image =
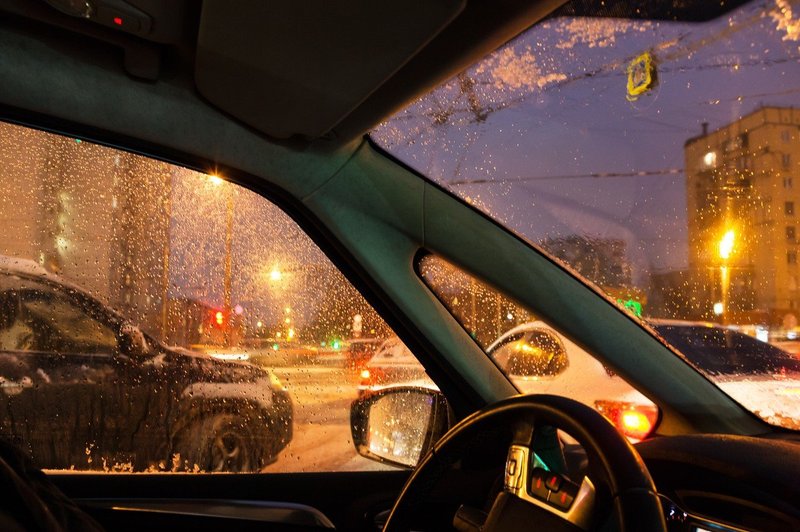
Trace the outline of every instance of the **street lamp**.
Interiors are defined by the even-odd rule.
[[[729,258],[733,250],[734,243],[735,239],[735,234],[734,230],[728,230],[725,234],[721,240],[719,244],[719,255],[721,259],[726,260]]]
[[[735,232],[731,229],[726,232],[719,243],[719,256],[722,261],[720,268],[721,296],[721,304],[719,309],[715,308],[715,313],[719,310],[718,314],[721,315],[723,324],[726,324],[729,315],[728,308],[729,303],[730,273],[727,262],[733,251],[735,239]]]
[[[232,308],[232,242],[233,226],[234,204],[234,188],[221,177],[217,175],[208,175],[208,181],[214,187],[219,187],[225,185],[226,215],[225,234],[224,276],[223,283],[223,306],[225,314],[230,316]],[[225,346],[230,346],[231,338],[230,321],[225,325],[224,334]]]

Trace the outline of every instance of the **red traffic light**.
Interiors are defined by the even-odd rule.
[[[211,328],[223,328],[227,326],[229,319],[229,314],[223,310],[210,309],[208,316],[208,323]]]

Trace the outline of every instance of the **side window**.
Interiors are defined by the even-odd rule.
[[[350,427],[351,402],[379,387],[411,383],[434,388],[421,365],[362,296],[292,218],[262,196],[224,179],[115,149],[0,122],[0,311],[0,370],[4,393],[0,394],[0,437],[20,442],[38,466],[52,470],[192,472],[354,471],[375,468],[377,464],[355,453]],[[391,346],[392,364],[372,359],[386,341]],[[16,290],[2,280],[14,278],[25,286]],[[94,365],[73,354],[93,355]]]
[[[434,255],[426,255],[418,266],[421,278],[476,341],[495,361],[522,393],[543,393],[561,395],[572,398],[596,409],[605,415],[627,436],[634,441],[640,439],[652,429],[657,418],[657,410],[652,402],[599,361],[532,312],[459,268]],[[632,420],[636,421],[636,427],[625,426]]]
[[[34,337],[33,330],[21,311],[21,304],[18,290],[8,288],[7,283],[3,283],[0,293],[0,351],[4,352],[27,351],[34,349]]]
[[[112,354],[118,351],[118,343],[115,332],[108,326],[88,315],[86,311],[78,307],[74,303],[54,294],[41,291],[30,291],[23,293],[21,300],[21,313],[32,330],[32,350],[51,352],[62,354]]]

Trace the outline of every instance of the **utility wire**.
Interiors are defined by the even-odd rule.
[[[669,168],[658,170],[646,170],[631,172],[602,172],[583,174],[557,175],[547,176],[525,176],[510,178],[487,178],[465,179],[449,181],[446,184],[450,186],[469,185],[470,184],[509,183],[561,179],[607,178],[615,178],[638,177],[669,175],[680,175],[684,173],[684,168]]]

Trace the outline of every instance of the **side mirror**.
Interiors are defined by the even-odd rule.
[[[451,424],[451,416],[449,407],[443,395],[439,392],[424,388],[403,386],[384,389],[368,395],[353,402],[351,409],[351,429],[354,444],[358,453],[367,458],[380,462],[407,468],[414,467],[418,462],[448,430]]]
[[[120,345],[120,352],[134,359],[144,357],[148,355],[150,351],[149,346],[143,332],[137,326],[127,322],[120,327],[119,337]]]
[[[523,353],[515,352],[509,355],[508,362],[506,368],[507,373],[512,376],[524,376],[522,377],[538,376],[542,374],[541,362],[533,355]]]

